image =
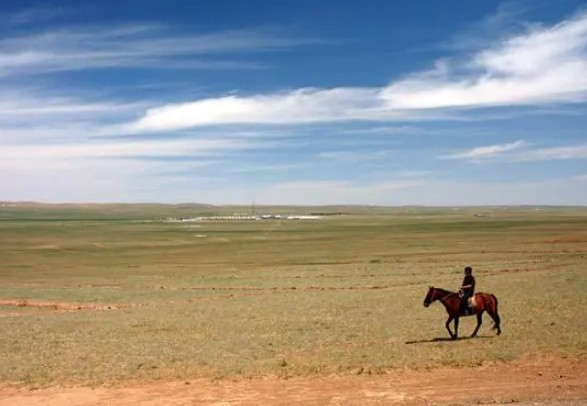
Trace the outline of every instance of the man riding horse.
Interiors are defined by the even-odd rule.
[[[472,273],[472,267],[468,266],[463,270],[465,275],[459,292],[461,297],[460,310],[460,314],[466,315],[471,313],[469,307],[468,302],[475,292],[475,279]]]
[[[445,325],[452,339],[458,338],[459,319],[463,316],[476,315],[477,319],[477,325],[471,335],[475,337],[482,323],[482,313],[487,312],[494,322],[494,329],[497,330],[497,335],[501,334],[500,319],[498,312],[498,301],[496,296],[490,293],[479,292],[475,294],[475,279],[472,274],[472,268],[468,265],[464,271],[465,275],[459,293],[453,292],[443,289],[430,286],[423,303],[425,307],[436,301],[442,303],[448,314],[448,318]],[[474,306],[469,306],[468,300],[473,297]],[[454,320],[454,332],[451,330],[450,325]]]

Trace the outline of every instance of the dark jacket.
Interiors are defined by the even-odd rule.
[[[465,275],[464,280],[463,278],[462,286],[472,285],[468,288],[462,288],[463,292],[465,296],[469,297],[473,295],[475,290],[475,278],[471,275]]]

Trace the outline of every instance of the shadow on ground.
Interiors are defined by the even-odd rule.
[[[453,339],[449,337],[435,337],[431,339],[417,340],[410,341],[406,341],[405,344],[420,344],[425,343],[448,342],[454,342],[463,340],[476,339],[483,339],[494,338],[494,336],[484,335],[480,336],[473,337],[469,336],[465,336],[457,338],[458,339]]]

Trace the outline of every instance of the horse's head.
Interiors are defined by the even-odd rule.
[[[430,304],[436,300],[437,300],[436,294],[436,290],[434,287],[430,286],[427,294],[425,298],[423,303],[424,307],[428,307]]]

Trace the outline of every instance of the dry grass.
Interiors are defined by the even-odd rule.
[[[494,209],[492,217],[474,217],[478,209],[314,209],[353,212],[313,222],[295,221],[164,223],[155,220],[177,215],[192,216],[214,208],[158,206],[92,206],[88,207],[3,208],[0,217],[0,298],[11,303],[50,304],[58,307],[0,306],[0,382],[34,386],[58,383],[107,383],[125,379],[142,379],[350,373],[365,371],[377,373],[396,368],[425,368],[443,365],[471,365],[554,353],[563,356],[584,356],[587,349],[587,318],[585,314],[587,282],[587,209]],[[493,339],[488,316],[479,339],[454,342],[433,340],[445,336],[443,307],[422,308],[422,301],[429,284],[455,289],[461,281],[461,268],[468,263],[475,268],[480,289],[499,296],[504,335]],[[462,332],[472,331],[473,319],[463,321]]]

